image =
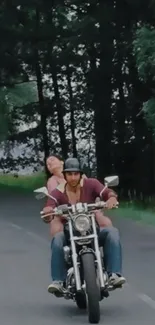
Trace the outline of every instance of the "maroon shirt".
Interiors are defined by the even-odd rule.
[[[117,199],[117,194],[112,190],[108,188],[106,188],[103,192],[103,190],[105,186],[98,181],[97,179],[91,178],[83,178],[85,179],[81,179],[80,186],[81,184],[80,198],[79,202],[88,204],[90,203],[94,203],[97,197],[100,197],[103,201],[107,201],[110,197],[116,197]],[[67,204],[72,204],[69,201],[68,197],[65,190],[66,186],[66,184],[62,183],[64,184],[59,184],[56,189],[53,190],[50,194],[53,198],[54,199],[49,198],[47,201],[46,206],[50,206],[54,208],[60,205]]]

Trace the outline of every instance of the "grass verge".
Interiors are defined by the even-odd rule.
[[[33,192],[33,190],[46,184],[46,177],[44,173],[35,173],[32,175],[21,175],[17,177],[14,177],[14,175],[8,174],[0,174],[0,190],[10,191],[11,190],[21,193],[21,192],[25,192],[29,193]]]
[[[46,177],[44,173],[43,172],[41,173],[35,173],[32,175],[27,175],[16,177],[10,174],[0,174],[0,190],[3,191],[12,191],[18,193],[32,193],[34,189],[45,185],[46,183]],[[114,210],[106,211],[106,215],[113,216],[119,216],[125,218],[129,218],[133,220],[141,222],[152,225],[155,225],[155,211],[153,211],[153,208],[144,207],[139,204],[126,203],[122,202],[124,203],[121,203],[119,209]]]
[[[108,213],[106,210],[106,215],[113,216],[119,216],[125,218],[131,219],[137,222],[141,222],[145,224],[154,225],[155,227],[155,213],[152,208],[147,207],[147,208],[142,207],[144,206],[138,206],[131,204],[126,204],[122,203],[118,209],[108,211]]]

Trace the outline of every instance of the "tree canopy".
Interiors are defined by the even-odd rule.
[[[1,36],[0,59],[0,138],[2,147],[7,148],[24,147],[18,156],[18,165],[10,148],[1,159],[1,168],[9,171],[10,165],[14,170],[31,163],[36,169],[43,165],[43,160],[51,153],[60,152],[65,158],[71,155],[78,156],[84,162],[89,175],[95,175],[102,181],[106,175],[114,173],[119,174],[124,196],[129,190],[150,195],[154,190],[154,152],[153,145],[155,130],[155,117],[154,68],[155,56],[154,1],[134,0],[119,1],[109,0],[102,1],[98,0],[59,0],[55,1],[27,0],[20,3],[15,1],[2,1],[0,5],[0,30]]]

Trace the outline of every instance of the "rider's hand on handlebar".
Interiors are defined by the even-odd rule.
[[[51,216],[45,216],[44,218],[44,215],[49,214],[53,212],[53,208],[48,206],[49,207],[44,207],[42,215],[43,217],[43,221],[46,223],[50,223],[51,222],[53,218],[51,214]]]
[[[110,197],[106,202],[105,208],[110,209],[114,208],[118,206],[118,202],[116,198],[114,197]]]
[[[95,204],[96,204],[96,208],[103,208],[104,206],[103,205],[103,201],[102,201],[99,199],[100,200],[96,199]],[[105,203],[104,204],[105,206]]]

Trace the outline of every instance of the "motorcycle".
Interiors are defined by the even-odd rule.
[[[64,298],[74,300],[80,309],[87,309],[89,323],[99,323],[100,319],[100,301],[109,296],[109,291],[114,289],[108,285],[108,277],[104,267],[103,258],[104,253],[99,246],[98,236],[99,232],[99,227],[95,219],[94,211],[98,209],[104,209],[106,203],[102,201],[90,204],[84,203],[78,203],[74,205],[62,205],[55,208],[52,214],[56,216],[63,216],[66,220],[64,227],[64,231],[66,240],[66,244],[64,247],[64,255],[67,268],[67,276],[64,285],[65,289]],[[119,180],[118,176],[105,177],[105,189],[110,186],[116,186],[119,184]],[[37,200],[46,196],[51,197],[45,186],[34,191],[37,195]]]

